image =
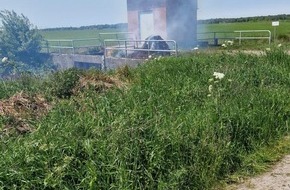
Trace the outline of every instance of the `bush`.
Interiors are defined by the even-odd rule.
[[[50,92],[51,94],[60,98],[70,98],[73,94],[73,92],[74,86],[75,88],[79,81],[79,75],[80,71],[74,68],[54,73],[48,85],[49,85]]]
[[[48,66],[51,67],[47,64],[43,64],[46,62],[47,58],[44,61],[44,56],[40,54],[42,37],[38,32],[38,31],[30,22],[28,18],[23,15],[18,15],[13,11],[9,11],[5,10],[0,12],[0,19],[2,19],[3,30],[0,34],[0,58],[6,57],[4,61],[2,59],[2,64],[0,64],[0,73],[2,76],[13,75],[25,71],[33,71],[37,70],[42,69]]]

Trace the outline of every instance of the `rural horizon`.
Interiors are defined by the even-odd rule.
[[[265,20],[273,21],[277,20],[277,21],[281,20],[285,20],[286,18],[290,17],[290,14],[275,14],[271,15],[267,15],[253,16],[237,17],[221,18],[217,18],[199,19],[197,20],[199,24],[203,23],[207,23],[230,22],[239,22],[247,20],[248,21],[258,20],[262,18]],[[39,28],[39,30],[62,29],[80,29],[97,28],[101,26],[102,28],[109,27],[118,27],[125,28],[123,27],[129,23],[127,22],[117,22],[119,23],[103,24],[95,24],[89,25],[71,26],[51,27],[43,28]]]

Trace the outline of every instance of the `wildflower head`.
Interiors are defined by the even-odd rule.
[[[217,79],[221,80],[221,79],[225,77],[225,74],[224,73],[214,72],[213,76]]]
[[[225,44],[232,46],[234,43],[234,41],[229,40],[225,42],[227,43]]]

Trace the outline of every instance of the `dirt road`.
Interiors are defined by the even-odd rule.
[[[290,155],[286,156],[279,162],[275,165],[273,167],[270,171],[260,176],[259,176],[252,178],[241,184],[229,187],[228,190],[290,190]]]

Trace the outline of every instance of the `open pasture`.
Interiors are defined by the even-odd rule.
[[[273,33],[274,32],[274,28],[271,21],[260,21],[254,22],[253,21],[249,22],[225,23],[213,24],[199,24],[197,27],[198,33],[211,32],[232,32],[238,30],[269,30]],[[74,39],[91,38],[97,38],[99,33],[124,32],[123,31],[116,29],[105,29],[101,30],[95,29],[80,29],[64,30],[60,29],[58,30],[41,30],[41,34],[43,35],[45,39]],[[280,25],[276,28],[277,36],[280,35],[286,35],[290,36],[290,21],[286,20],[287,21],[280,21]]]
[[[80,39],[93,38],[97,38],[99,37],[99,33],[105,33],[120,32],[120,30],[114,29],[101,29],[103,30],[95,29],[78,29],[64,30],[61,29],[57,30],[50,30],[52,31],[46,30],[42,30],[41,33],[46,40],[66,39]]]

